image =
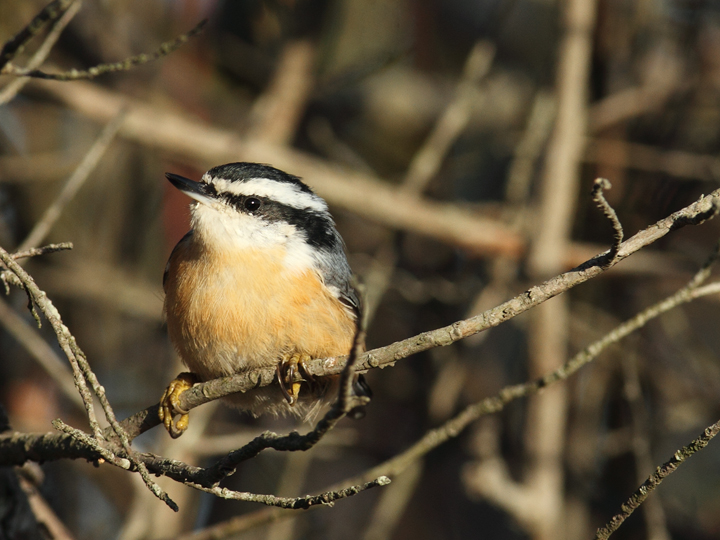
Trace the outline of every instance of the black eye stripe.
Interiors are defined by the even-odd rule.
[[[267,197],[252,195],[239,195],[228,193],[222,193],[219,197],[240,212],[253,215],[270,222],[284,222],[294,226],[305,233],[308,243],[316,248],[331,249],[337,245],[338,240],[334,230],[334,226],[329,216],[309,209],[301,209],[280,203]],[[259,207],[250,210],[246,205],[251,199],[259,201]]]

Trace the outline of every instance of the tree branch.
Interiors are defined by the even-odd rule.
[[[26,44],[50,21],[58,19],[68,8],[74,0],[54,0],[46,6],[32,19],[30,23],[26,26],[10,40],[5,43],[0,53],[0,73],[10,61],[23,51]]]
[[[720,190],[717,190],[652,225],[621,244],[615,257],[608,251],[593,258],[573,269],[533,287],[512,299],[498,306],[469,319],[456,322],[448,326],[430,331],[360,355],[356,369],[361,372],[393,365],[396,361],[437,346],[445,346],[498,325],[523,313],[545,301],[602,273],[637,251],[661,238],[672,231],[691,224],[699,224],[713,217],[720,207]],[[190,410],[200,405],[236,392],[244,392],[274,383],[275,379],[275,368],[254,370],[198,384],[181,396],[180,403],[183,410]],[[124,420],[123,425],[131,439],[158,424],[156,404]],[[346,356],[322,359],[314,359],[306,364],[307,371],[313,376],[337,375],[342,371]]]
[[[347,394],[347,388],[357,361],[357,371],[392,365],[397,360],[432,347],[445,345],[499,324],[562,292],[599,274],[636,251],[676,229],[689,224],[699,224],[715,215],[720,202],[718,190],[664,219],[622,243],[616,257],[612,258],[609,250],[573,270],[560,275],[483,314],[358,356],[355,346],[352,361],[346,363],[344,357],[315,360],[308,364],[308,371],[315,376],[338,374],[344,370],[342,396]],[[482,415],[499,411],[511,401],[538,391],[548,385],[566,378],[599,354],[602,349],[643,325],[651,318],[677,305],[702,295],[718,292],[720,285],[716,284],[701,288],[697,287],[709,274],[710,260],[687,286],[668,299],[640,314],[582,352],[560,368],[537,380],[503,389],[499,394],[471,406],[442,426],[431,431],[405,452],[363,474],[361,480],[346,482],[352,484],[367,482],[383,474],[396,474],[414,460],[460,432],[470,423]],[[294,433],[284,436],[266,433],[207,469],[192,467],[184,463],[147,454],[137,454],[130,449],[129,443],[135,436],[159,423],[156,405],[135,415],[119,424],[113,422],[112,409],[108,416],[113,426],[95,438],[104,450],[120,441],[123,451],[112,453],[118,457],[128,459],[137,470],[165,475],[178,481],[212,487],[240,462],[267,448],[294,450],[310,448],[352,405],[341,398],[313,431],[304,436]],[[100,449],[86,444],[80,449],[65,435],[10,435],[0,436],[0,454],[3,464],[19,464],[28,459],[42,461],[67,457],[81,457],[94,460],[103,457]],[[19,277],[32,299],[47,316],[57,333],[61,346],[73,363],[77,384],[87,392],[83,377],[88,377],[99,397],[104,398],[104,393],[91,372],[83,355],[60,320],[58,313],[44,294],[9,254],[0,248],[0,260]],[[248,390],[260,384],[269,384],[274,378],[274,369],[266,382],[263,369],[253,372],[200,384],[183,394],[182,405],[186,410],[227,394],[232,384],[242,383],[241,389]],[[78,357],[86,365],[79,376]],[[23,448],[34,448],[32,455]],[[65,447],[67,455],[57,450]],[[358,330],[356,344],[361,340]],[[49,452],[43,453],[46,444]]]
[[[176,50],[190,39],[201,32],[209,20],[204,19],[190,31],[177,37],[173,40],[163,43],[155,52],[148,54],[144,53],[127,58],[120,62],[100,64],[85,70],[72,69],[61,73],[49,73],[36,69],[25,69],[14,66],[9,63],[5,63],[1,73],[11,75],[58,81],[75,81],[81,79],[92,79],[102,74],[120,71],[127,71],[135,67],[158,59],[168,55]],[[0,66],[3,58],[0,54]]]
[[[622,524],[645,500],[659,485],[665,478],[671,474],[686,460],[700,450],[707,446],[712,439],[720,432],[720,420],[705,429],[703,433],[689,444],[679,450],[666,462],[657,469],[631,496],[621,507],[621,512],[614,516],[609,523],[596,531],[595,540],[607,540]]]
[[[69,361],[73,370],[75,384],[82,398],[95,441],[100,445],[104,438],[95,414],[93,402],[93,392],[99,400],[106,416],[111,425],[111,432],[121,445],[132,465],[141,475],[149,490],[174,510],[178,510],[177,506],[169,497],[150,477],[145,465],[136,459],[130,447],[130,440],[116,419],[113,411],[106,397],[104,388],[100,385],[83,352],[77,344],[74,337],[63,323],[60,314],[45,293],[37,285],[29,274],[14,260],[10,254],[0,247],[0,262],[18,278],[28,297],[30,309],[40,326],[40,320],[35,310],[36,305],[45,316],[55,333],[59,344]],[[117,464],[117,460],[109,459],[111,463]],[[71,436],[78,436],[77,432]],[[88,383],[92,389],[91,393]]]
[[[385,476],[381,476],[376,479],[365,483],[336,490],[329,491],[316,495],[293,498],[281,497],[240,492],[218,487],[207,488],[201,485],[186,483],[188,486],[217,496],[226,499],[254,502],[285,509],[307,509],[313,506],[322,505],[332,506],[336,500],[355,495],[367,489],[390,484],[391,480]]]

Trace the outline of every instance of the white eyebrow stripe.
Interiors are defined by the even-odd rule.
[[[219,192],[225,192],[237,195],[266,197],[284,205],[300,209],[308,209],[323,213],[328,210],[327,205],[321,198],[302,191],[298,186],[287,182],[280,182],[264,178],[257,178],[233,182],[220,178],[214,179],[203,177],[203,180],[212,182]]]

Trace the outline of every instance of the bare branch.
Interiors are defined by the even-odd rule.
[[[122,111],[105,126],[98,138],[63,187],[59,195],[46,210],[42,217],[18,248],[19,252],[36,246],[45,239],[50,230],[60,216],[67,203],[71,201],[97,165],[122,125],[126,114]]]
[[[17,76],[59,81],[74,81],[82,79],[92,79],[102,74],[129,70],[135,67],[161,58],[175,51],[191,38],[200,33],[209,20],[204,19],[190,31],[177,37],[173,41],[164,42],[155,52],[148,54],[144,53],[130,57],[120,62],[101,64],[85,70],[72,69],[61,73],[48,73],[35,69],[25,69],[6,64],[2,71],[3,74],[8,74]]]
[[[685,208],[661,220],[622,243],[616,257],[611,259],[608,252],[601,254],[573,269],[532,288],[504,303],[469,319],[459,321],[448,326],[427,332],[363,354],[358,359],[357,371],[362,372],[375,368],[382,368],[393,364],[398,360],[434,347],[445,346],[498,325],[573,287],[602,273],[637,251],[661,238],[671,231],[690,224],[699,224],[714,216],[720,204],[720,190],[717,190]],[[186,411],[202,404],[236,392],[243,392],[273,383],[275,379],[275,367],[240,373],[235,375],[198,384],[180,396],[180,405]],[[127,418],[123,423],[131,439],[158,424],[156,405]],[[313,359],[306,364],[308,372],[314,376],[339,374],[345,364],[345,356],[325,359]]]
[[[249,161],[268,163],[304,178],[310,186],[332,206],[347,209],[359,215],[391,227],[420,233],[459,246],[474,255],[503,254],[516,259],[524,249],[524,240],[519,233],[498,220],[479,216],[458,205],[438,202],[411,196],[375,177],[345,168],[292,148],[239,137],[234,131],[219,129],[178,114],[155,104],[150,105],[88,83],[79,82],[71,87],[35,81],[36,84],[79,113],[101,122],[107,122],[123,107],[127,107],[128,116],[120,132],[121,136],[171,153],[186,161],[191,160],[203,167],[231,161]],[[368,193],[373,193],[373,204],[364,204]]]
[[[26,67],[29,69],[34,69],[40,66],[45,60],[65,28],[74,17],[80,9],[82,4],[80,0],[75,0],[74,2],[52,26],[51,30],[46,37],[42,44],[28,62]],[[29,79],[25,78],[20,78],[12,81],[0,90],[0,105],[7,103],[12,100],[25,85]],[[0,65],[1,72],[2,65]]]
[[[78,346],[74,337],[63,323],[59,313],[47,296],[36,284],[32,278],[5,250],[0,247],[0,260],[20,281],[28,296],[33,312],[36,305],[42,312],[55,332],[59,344],[69,361],[72,367],[75,384],[83,400],[90,425],[96,441],[101,442],[104,438],[95,414],[92,395],[87,383],[89,382],[93,392],[99,400],[115,436],[120,442],[131,463],[138,471],[150,490],[177,512],[177,506],[157,484],[152,481],[145,465],[136,459],[130,448],[130,441],[127,435],[116,419],[113,411],[106,397],[104,388],[100,385],[91,369],[83,352]]]
[[[102,459],[125,470],[130,470],[131,466],[130,460],[116,456],[114,453],[105,448],[94,438],[82,431],[71,427],[60,420],[56,419],[52,423],[55,428],[63,433],[67,434],[78,442],[92,450],[101,457],[96,460]]]
[[[336,500],[352,496],[370,488],[388,485],[392,481],[386,476],[381,476],[371,481],[337,490],[329,491],[316,495],[293,498],[281,497],[234,491],[224,488],[216,487],[208,488],[199,484],[185,483],[190,487],[227,499],[258,503],[286,509],[307,509],[313,506],[322,505],[332,506]]]
[[[45,371],[55,382],[67,399],[81,410],[84,410],[83,402],[76,389],[72,373],[68,366],[55,351],[42,337],[39,332],[4,301],[0,299],[0,323],[35,359]]]
[[[643,325],[649,320],[679,304],[704,295],[720,292],[720,284],[698,287],[709,274],[709,266],[718,254],[717,248],[708,262],[685,288],[620,326],[599,341],[591,345],[560,368],[537,380],[503,389],[498,395],[472,405],[442,426],[429,432],[408,450],[365,473],[360,480],[347,482],[354,485],[366,482],[383,474],[396,474],[417,458],[459,433],[469,424],[481,416],[501,410],[511,401],[531,394],[572,374],[595,357],[605,348]],[[113,425],[112,431],[105,431],[104,438],[120,437],[127,456],[135,468],[167,476],[179,481],[211,487],[240,462],[269,447],[277,449],[301,449],[312,446],[334,423],[335,416],[341,417],[336,408],[347,411],[350,404],[342,404],[342,398],[313,431],[304,436],[294,432],[284,437],[268,433],[257,438],[245,447],[221,460],[212,467],[204,469],[149,454],[137,454],[130,451],[128,442],[142,431],[157,424],[157,407],[151,408],[122,422],[128,429],[128,436],[116,422],[108,404],[108,417]],[[604,253],[571,272],[559,276],[480,316],[359,356],[359,369],[385,366],[419,350],[451,343],[480,330],[494,326],[565,290],[602,272],[609,257]],[[692,223],[699,223],[713,216],[718,204],[716,192],[659,222],[623,243],[611,265],[676,228]],[[0,249],[0,259],[22,280],[32,297],[51,322],[62,327],[56,330],[61,345],[70,359],[79,358],[85,366],[82,374],[89,378],[95,391],[105,404],[104,394],[71,335],[67,336],[57,313],[32,280],[4,250]],[[17,445],[23,443],[40,450],[32,436],[19,437],[0,437],[0,454],[20,459],[39,458],[18,452]],[[325,371],[312,372],[313,375],[326,375],[345,371],[345,377],[351,377],[353,362],[342,363],[342,359],[317,360],[325,365]],[[203,400],[208,401],[216,380],[198,386]],[[194,389],[183,395],[194,394],[182,404],[189,409],[198,404],[192,401],[197,397]],[[70,457],[88,457],[87,447],[80,452],[72,451]],[[43,460],[64,457],[55,452],[38,459]],[[93,451],[91,459],[97,459],[99,451]],[[47,435],[34,436],[48,442]],[[359,331],[355,343],[361,342]],[[58,442],[50,447],[67,443]],[[262,381],[256,377],[254,384]],[[357,345],[353,350],[357,355]]]
[[[64,242],[66,243],[52,244],[39,248],[33,248],[10,254],[14,261],[22,258],[38,256],[64,250],[72,249],[74,245],[70,242]],[[22,288],[22,283],[13,273],[8,270],[0,263],[0,281],[4,284],[6,293],[9,294],[9,289],[8,284],[12,284],[15,286]]]
[[[58,19],[68,8],[74,0],[54,0],[46,6],[32,19],[30,23],[15,36],[11,40],[7,41],[0,52],[0,73],[4,69],[9,62],[24,50],[25,45],[50,21]]]
[[[345,483],[361,483],[382,474],[392,476],[399,474],[418,459],[449,439],[460,434],[465,427],[481,416],[501,411],[511,401],[537,391],[552,383],[566,378],[595,357],[605,348],[657,316],[682,303],[707,295],[720,293],[720,283],[713,283],[703,287],[693,288],[694,278],[688,286],[671,297],[641,313],[619,326],[603,339],[590,345],[557,370],[536,381],[505,388],[497,395],[470,406],[442,426],[426,433],[419,441],[402,453],[355,477],[345,480]],[[213,538],[228,538],[232,535],[286,517],[276,509],[267,509],[239,517],[216,525],[203,531],[183,536],[182,540],[209,540]]]
[[[495,46],[483,40],[474,45],[466,60],[462,77],[456,88],[456,94],[453,100],[447,106],[420,149],[415,155],[408,167],[402,188],[412,194],[420,194],[438,172],[447,153],[453,144],[469,123],[473,109],[479,106],[478,102],[477,84],[490,70],[495,54]]]
[[[626,502],[621,505],[621,512],[614,516],[609,523],[596,531],[595,540],[607,540],[622,524],[645,500],[659,485],[665,478],[671,474],[686,460],[700,450],[707,446],[712,439],[720,432],[720,420],[705,429],[703,433],[689,444],[676,451],[674,455],[654,472],[632,495]]]
[[[63,242],[61,243],[51,244],[38,248],[35,247],[13,253],[11,256],[14,260],[24,258],[40,256],[61,251],[74,249],[72,242]]]
[[[614,241],[609,252],[609,257],[612,261],[617,255],[624,237],[624,231],[615,211],[607,201],[604,195],[604,190],[611,189],[611,184],[607,179],[601,178],[597,178],[594,182],[592,192],[592,198],[603,212],[606,217],[611,221],[614,232]]]

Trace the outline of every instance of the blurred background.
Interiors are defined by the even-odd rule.
[[[63,191],[73,172],[125,103],[128,117],[105,151],[40,243],[72,241],[75,249],[30,260],[24,264],[53,301],[88,357],[120,419],[157,402],[166,384],[181,370],[163,327],[161,278],[170,250],[188,229],[188,200],[163,178],[166,170],[195,179],[212,166],[231,161],[262,161],[299,175],[328,201],[368,300],[368,348],[375,348],[482,312],[608,248],[613,230],[589,197],[592,180],[601,175],[614,184],[607,194],[629,236],[717,188],[720,175],[720,3],[699,1],[543,0],[252,0],[86,0],[60,36],[43,70],[81,69],[151,51],[209,17],[205,32],[162,60],[86,82],[32,81],[0,106],[0,246],[16,250]],[[271,523],[237,525],[238,516],[254,516],[262,507],[215,498],[160,479],[182,510],[177,516],[151,495],[135,475],[77,460],[42,464],[40,492],[75,539],[201,538],[193,533],[215,524],[236,523],[237,528],[212,538],[305,539],[589,539],[649,474],[720,415],[720,304],[710,297],[675,309],[609,350],[568,381],[481,420],[398,475],[390,486]],[[363,421],[346,421],[310,453],[266,453],[243,465],[225,484],[232,489],[289,496],[317,492],[396,455],[469,404],[552,369],[635,313],[679,289],[693,274],[718,240],[718,221],[677,231],[593,280],[493,330],[367,374],[375,397]],[[23,292],[15,290],[0,305],[0,400],[18,431],[48,431],[57,416],[83,429],[87,423],[63,368],[52,362],[61,353],[47,324],[35,337]],[[700,540],[720,537],[720,443],[712,443],[665,482],[613,538]],[[288,431],[293,422],[252,417],[213,403],[193,411],[190,431],[175,442],[158,428],[136,439],[137,448],[203,466],[265,429]],[[4,0],[0,4],[0,43],[12,38],[44,5],[44,1]],[[47,34],[40,35],[14,63],[24,67]],[[0,93],[15,79],[0,77]]]

